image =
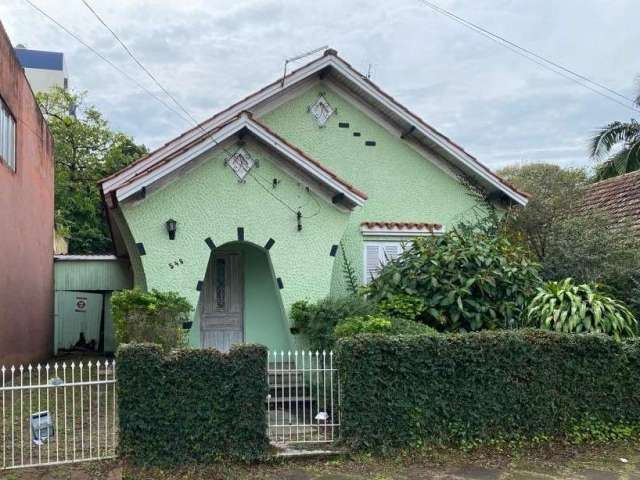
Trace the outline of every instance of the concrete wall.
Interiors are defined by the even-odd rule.
[[[66,75],[64,71],[57,70],[43,69],[26,68],[25,73],[33,91],[36,92],[47,92],[56,86],[61,88],[65,88],[65,79]]]
[[[364,221],[386,221],[440,223],[447,227],[451,227],[473,213],[476,200],[455,176],[437,165],[441,160],[432,155],[419,153],[406,142],[376,122],[361,109],[334,91],[328,83],[321,82],[269,113],[262,120],[273,130],[351,183],[368,194],[368,199],[364,206],[355,210],[351,215],[342,240],[349,260],[362,280],[363,269],[363,238],[360,232],[360,224]],[[325,127],[320,128],[306,108],[315,102],[320,92],[324,93],[325,98],[339,112],[330,118]],[[331,293],[338,296],[347,292],[342,269],[342,257],[340,254],[335,264]],[[339,122],[349,123],[349,128],[339,128]],[[376,141],[376,146],[366,146],[365,141]],[[359,132],[361,136],[354,136],[352,132]]]
[[[16,118],[17,134],[16,171],[12,172],[4,164],[0,164],[0,223],[2,231],[0,235],[0,364],[7,364],[45,359],[51,352],[53,328],[53,288],[54,166],[52,137],[38,108],[26,78],[19,63],[15,57],[11,43],[4,30],[0,24],[0,94]]]
[[[124,226],[130,256],[135,270],[140,266],[135,283],[160,290],[176,290],[196,305],[200,296],[194,287],[203,278],[211,252],[203,240],[208,236],[219,246],[237,240],[237,227],[244,227],[246,241],[262,246],[271,237],[277,242],[268,255],[275,274],[269,276],[262,267],[252,274],[245,269],[245,288],[251,288],[254,300],[247,303],[246,340],[263,342],[274,351],[295,344],[287,329],[287,316],[292,303],[299,300],[315,301],[330,295],[344,295],[347,291],[342,270],[342,257],[329,257],[330,246],[343,242],[347,257],[361,277],[363,268],[363,239],[360,232],[361,221],[433,222],[450,227],[474,212],[476,200],[441,160],[428,153],[420,153],[368,116],[365,111],[332,90],[329,84],[319,83],[264,116],[262,120],[280,135],[367,193],[369,198],[363,207],[348,213],[306,191],[304,185],[280,170],[277,161],[266,150],[250,140],[246,147],[261,164],[243,184],[223,162],[233,147],[216,146],[213,152],[188,171],[177,174],[142,200],[124,202],[114,217]],[[320,129],[306,108],[315,102],[321,91],[339,113]],[[303,231],[296,231],[295,215],[268,192],[303,212]],[[177,240],[169,241],[164,224],[170,217],[178,221]],[[198,322],[196,317],[190,338],[193,346],[200,346]],[[273,295],[283,313],[279,325],[271,319],[277,316]],[[274,276],[283,278],[284,290],[274,290]],[[144,243],[146,254],[140,257],[133,245],[138,242]],[[282,181],[274,191],[271,185],[273,177]],[[349,128],[339,128],[338,122],[349,122]],[[377,142],[374,147],[364,145],[369,139]],[[169,264],[181,260],[180,265],[172,269]]]
[[[330,289],[334,258],[330,256],[331,246],[340,242],[350,214],[340,210],[326,200],[306,191],[305,186],[282,170],[279,161],[270,152],[249,137],[244,148],[260,163],[244,183],[239,183],[235,173],[223,163],[233,146],[214,148],[213,152],[194,167],[158,190],[148,192],[145,199],[120,203],[120,207],[131,234],[130,242],[143,243],[146,254],[140,256],[135,248],[129,248],[132,265],[142,264],[147,289],[178,291],[196,307],[201,293],[196,290],[197,282],[203,280],[211,252],[204,240],[209,236],[218,247],[237,240],[237,228],[243,226],[245,241],[262,248],[271,237],[276,241],[268,254],[274,272],[267,277],[262,268],[261,277],[270,291],[277,295],[276,300],[281,311],[286,312],[292,303],[303,298],[318,300],[327,295]],[[279,349],[292,343],[284,316],[280,320],[284,338],[265,340],[270,348]],[[313,218],[304,218],[302,231],[298,231],[295,213],[286,208],[280,200],[294,206],[305,205],[304,212]],[[169,239],[164,225],[170,217],[178,221],[175,241]],[[198,319],[194,315],[194,323],[190,338],[191,345],[200,346]],[[281,181],[273,192],[279,199],[269,194],[273,177]],[[282,278],[284,289],[276,289],[276,277]],[[253,338],[261,333],[248,331],[247,338]],[[143,278],[139,274],[134,280],[137,284]]]

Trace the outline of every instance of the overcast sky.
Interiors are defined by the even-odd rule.
[[[629,119],[634,113],[536,65],[423,6],[419,0],[302,0],[108,0],[89,0],[96,10],[196,119],[201,120],[281,76],[284,58],[327,44],[338,50],[339,54],[364,73],[372,63],[372,80],[444,134],[448,135],[493,169],[512,163],[546,161],[569,165],[590,165],[585,149],[593,129],[615,119]],[[440,6],[631,97],[637,89],[640,70],[640,0],[435,0]],[[102,111],[113,127],[154,148],[190,127],[21,0],[0,0],[0,18],[14,44],[23,43],[29,48],[62,51],[65,55],[72,89],[88,90],[88,100]],[[157,90],[79,0],[32,0],[153,91]]]

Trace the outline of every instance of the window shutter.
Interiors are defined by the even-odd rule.
[[[401,243],[388,243],[383,245],[383,255],[381,259],[381,262],[383,265],[397,257],[401,251]]]
[[[380,268],[381,262],[381,247],[377,244],[365,243],[365,276],[364,280],[366,284],[371,281],[377,274]]]

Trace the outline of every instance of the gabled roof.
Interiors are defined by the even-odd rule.
[[[118,201],[125,200],[158,180],[175,171],[184,165],[200,156],[228,138],[241,132],[250,134],[289,161],[295,168],[321,184],[333,195],[339,194],[343,196],[349,207],[360,206],[367,200],[367,195],[309,156],[276,134],[263,124],[253,118],[250,112],[242,112],[237,116],[210,130],[208,135],[200,136],[164,157],[158,159],[152,163],[148,163],[117,183],[108,188],[103,184],[103,191],[105,195],[113,191]]]
[[[587,210],[601,210],[610,216],[613,225],[618,224],[626,224],[635,230],[640,231],[640,171],[629,173],[595,183],[587,187],[583,200],[583,208]]]
[[[450,139],[437,131],[390,96],[337,55],[335,50],[330,49],[325,51],[324,55],[265,87],[217,114],[121,170],[101,181],[102,187],[105,192],[116,190],[125,182],[156,163],[186,148],[199,138],[207,136],[241,112],[255,109],[311,77],[318,76],[330,79],[371,106],[382,116],[404,132],[402,138],[410,137],[438,154],[467,176],[475,180],[489,192],[501,192],[516,203],[523,205],[527,204],[527,195],[508,184]]]

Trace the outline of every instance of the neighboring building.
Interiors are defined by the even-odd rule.
[[[51,353],[53,326],[53,240],[54,218],[54,166],[52,137],[6,32],[0,23],[0,224],[2,228],[0,242],[0,364],[41,360]]]
[[[71,349],[84,341],[86,350],[101,352],[114,352],[116,347],[114,325],[111,313],[111,298],[112,292],[133,287],[129,263],[112,255],[55,255],[54,260],[55,298],[55,315],[54,354],[63,349]]]
[[[349,291],[343,273],[344,259],[352,265],[362,282],[367,282],[388,258],[398,254],[404,243],[418,236],[439,234],[475,212],[478,200],[469,189],[468,182],[484,190],[497,205],[526,204],[526,196],[508,185],[464,150],[391,98],[332,51],[327,49],[326,54],[242,100],[101,182],[117,254],[130,256],[137,287],[176,291],[188,298],[196,308],[190,336],[191,345],[227,350],[232,342],[259,342],[274,350],[288,350],[300,343],[290,332],[288,316],[293,302],[342,295]]]
[[[28,49],[19,44],[15,49],[15,53],[23,68],[33,91],[37,93],[40,92],[45,92],[56,86],[66,89],[68,88],[68,77],[63,53]]]
[[[613,225],[617,224],[629,226],[631,228],[640,233],[640,171],[636,171],[605,180],[597,182],[588,186],[583,201],[584,207],[589,210],[599,210],[607,214],[610,218]]]

